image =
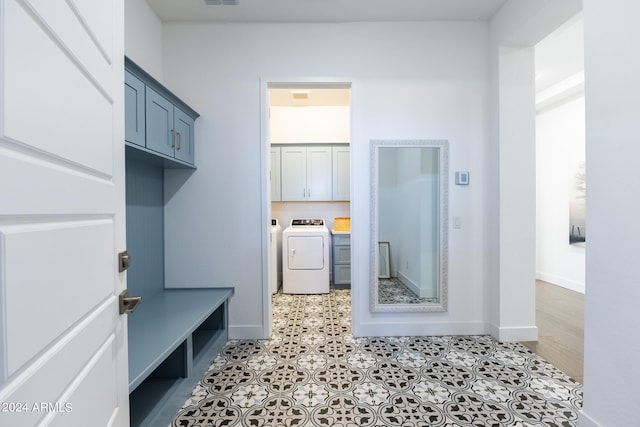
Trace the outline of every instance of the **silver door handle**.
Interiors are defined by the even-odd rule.
[[[139,304],[143,301],[141,296],[128,297],[128,290],[124,289],[119,296],[119,314],[130,314],[134,312]]]
[[[170,130],[172,137],[171,148],[175,148],[176,134],[175,130],[173,129]]]
[[[181,133],[177,132],[178,141],[177,146],[177,150],[180,150],[181,148]]]

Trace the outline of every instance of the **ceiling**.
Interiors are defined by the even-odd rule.
[[[221,23],[234,22],[296,22],[303,23],[326,22],[418,21],[489,20],[507,0],[237,0],[239,5],[226,5],[210,6],[205,4],[204,0],[146,0],[163,22],[184,21],[217,22]]]

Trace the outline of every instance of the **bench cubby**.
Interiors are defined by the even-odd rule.
[[[228,338],[227,331],[227,301],[233,292],[233,288],[181,288],[164,290],[143,301],[135,312],[129,316],[129,380],[131,426],[145,426],[168,425],[190,394]]]

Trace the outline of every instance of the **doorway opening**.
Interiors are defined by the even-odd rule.
[[[263,122],[262,127],[264,154],[265,184],[263,188],[263,211],[269,226],[269,247],[263,281],[265,285],[264,305],[265,321],[270,335],[272,329],[271,306],[272,293],[283,291],[283,270],[286,266],[286,258],[282,253],[282,244],[277,241],[279,233],[288,227],[293,219],[322,219],[331,233],[330,241],[335,242],[334,236],[339,232],[343,235],[350,233],[350,228],[343,225],[349,223],[351,204],[351,165],[350,146],[352,138],[351,115],[351,82],[312,82],[270,81],[263,86]],[[332,246],[328,258],[324,262],[329,271],[330,282],[335,287],[350,287],[351,277],[351,262],[350,251],[340,250],[336,252]]]
[[[540,354],[582,384],[584,351],[584,302],[586,267],[585,247],[586,243],[585,212],[586,191],[585,146],[584,31],[582,13],[567,22],[535,46],[536,104],[536,320],[539,330],[539,342],[526,345],[532,350]]]

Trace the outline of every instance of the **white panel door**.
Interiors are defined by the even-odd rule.
[[[127,426],[129,422],[126,317],[119,315],[118,296],[126,287],[126,274],[117,272],[117,253],[125,249],[124,144],[124,5],[122,0],[0,0],[0,191],[0,406],[0,426]]]

